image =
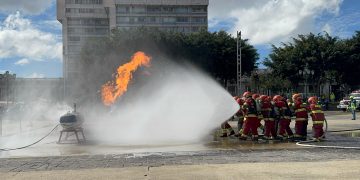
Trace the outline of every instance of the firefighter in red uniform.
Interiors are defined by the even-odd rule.
[[[291,116],[291,112],[289,107],[284,99],[284,98],[279,95],[276,95],[273,99],[274,102],[279,111],[279,125],[278,138],[284,140],[290,138],[290,139],[293,138],[293,133],[291,129],[290,128]]]
[[[318,105],[318,99],[315,97],[310,97],[308,100],[308,101],[310,105],[310,115],[312,119],[313,123],[313,130],[314,140],[319,141],[324,138],[325,138],[324,135],[323,127],[325,119],[325,116],[322,110],[321,105]]]
[[[262,103],[261,111],[263,118],[263,119],[265,122],[265,128],[264,139],[268,140],[276,137],[275,124],[275,120],[273,116],[272,117],[273,110],[272,105],[268,96],[264,95],[260,96],[260,98]]]
[[[308,109],[306,103],[303,103],[301,94],[294,94],[292,97],[294,104],[293,106],[294,108],[296,120],[295,118],[295,140],[306,140],[307,136],[308,115],[307,113]]]
[[[255,100],[257,113],[258,113],[258,117],[259,121],[257,122],[259,122],[258,127],[259,128],[263,130],[264,130],[264,128],[263,124],[261,124],[262,119],[263,121],[263,117],[261,111],[261,105],[262,107],[261,102],[260,95],[258,94],[254,94],[253,93],[252,98]]]
[[[244,121],[244,117],[242,108],[244,107],[242,107],[244,104],[244,99],[243,99],[239,97],[236,99],[237,103],[241,106],[240,107],[239,111],[235,114],[234,118],[238,120],[238,132],[237,136],[239,136],[243,133],[242,132]]]
[[[221,134],[223,134],[219,137],[226,137],[231,136],[235,134],[235,132],[231,126],[228,122],[230,120],[225,121],[225,122],[221,124]],[[237,102],[238,101],[239,97],[235,96],[234,98]],[[241,110],[241,106],[239,110],[240,112]]]
[[[258,115],[255,101],[252,97],[250,92],[245,92],[243,95],[244,99],[245,97],[245,102],[243,106],[243,110],[245,118],[244,119],[244,125],[242,135],[238,138],[241,140],[246,140],[248,137],[249,133],[251,133],[253,137],[253,140],[256,141],[258,140],[258,134],[257,130],[259,123]]]

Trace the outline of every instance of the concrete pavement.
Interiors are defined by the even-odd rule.
[[[103,147],[99,145],[87,145],[83,146],[71,145],[56,145],[52,143],[42,144],[23,151],[18,151],[17,156],[10,156],[0,159],[0,179],[71,179],[119,179],[248,179],[308,179],[312,178],[321,179],[358,179],[360,163],[360,150],[348,149],[313,148],[300,147],[291,142],[264,142],[240,141],[234,137],[229,138],[215,138],[202,144],[190,145],[175,147],[144,147],[138,148],[126,147],[127,151],[123,151],[123,147]],[[313,144],[328,146],[353,146],[360,147],[360,132],[348,132],[344,133],[327,133],[327,141]],[[336,112],[326,112],[330,131],[336,130],[360,128],[360,120],[352,121],[350,113]],[[68,149],[64,155],[60,156],[55,154],[47,156],[48,151],[62,151]],[[36,158],[25,154],[35,152],[40,151]],[[248,172],[256,171],[255,176]],[[311,130],[311,122],[308,129]]]

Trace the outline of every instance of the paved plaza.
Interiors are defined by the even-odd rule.
[[[350,131],[346,132],[331,132],[327,134],[327,141],[318,143],[308,143],[315,145],[328,146],[359,147],[358,149],[322,148],[297,146],[294,142],[240,141],[236,137],[224,138],[212,137],[205,143],[170,146],[129,147],[105,146],[98,144],[88,144],[84,145],[68,144],[60,145],[50,141],[22,150],[7,152],[0,152],[0,176],[6,179],[65,179],[75,177],[79,179],[98,179],[102,177],[109,179],[243,179],[289,179],[289,177],[301,179],[315,178],[320,179],[356,179],[360,171],[360,138],[360,131]],[[330,131],[335,131],[360,128],[360,120],[352,121],[349,113],[332,111],[326,113]],[[59,134],[55,133],[51,138],[55,138]]]

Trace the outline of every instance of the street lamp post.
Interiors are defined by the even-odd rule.
[[[312,76],[314,75],[314,71],[313,70],[309,70],[308,65],[309,64],[307,64],[304,69],[305,70],[299,70],[299,75],[304,77],[305,88],[304,89],[305,98],[307,98],[309,91],[308,79]]]

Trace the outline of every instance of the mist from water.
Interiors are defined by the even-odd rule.
[[[2,136],[0,136],[0,148],[15,148],[24,146],[32,143],[43,137],[45,135],[59,123],[59,117],[68,111],[70,111],[72,108],[62,103],[53,102],[46,99],[39,98],[35,101],[25,102],[19,102],[10,105],[8,110],[2,115]],[[51,139],[52,141],[55,139]]]
[[[85,117],[84,129],[86,137],[90,141],[108,145],[168,145],[196,143],[201,141],[208,137],[219,127],[221,123],[228,119],[238,110],[239,106],[228,92],[209,76],[190,66],[170,65],[154,66],[150,76],[143,76],[141,81],[132,81],[130,86],[137,84],[128,90],[125,95],[118,100],[116,104],[104,111],[103,105],[99,106],[92,104],[78,104],[79,112]],[[33,100],[23,103],[19,103],[2,116],[3,122],[3,135],[0,139],[0,148],[12,148],[24,146],[34,142],[45,135],[55,126],[59,123],[59,117],[72,110],[72,107],[63,103],[54,101],[47,91],[52,91],[52,89],[43,89],[40,93],[36,90],[23,90],[21,95],[26,96],[37,93]],[[55,143],[59,135],[60,127],[52,135],[39,144]]]
[[[228,92],[215,81],[191,66],[167,65],[157,69],[159,75],[148,80],[141,88],[139,92],[127,98],[131,99],[131,103],[122,103],[121,98],[118,103],[111,107],[108,113],[100,114],[96,112],[86,114],[84,120],[88,122],[86,128],[91,138],[100,143],[115,145],[138,145],[179,144],[199,142],[213,133],[213,130],[219,127],[221,123],[230,118],[239,108],[239,106]]]

